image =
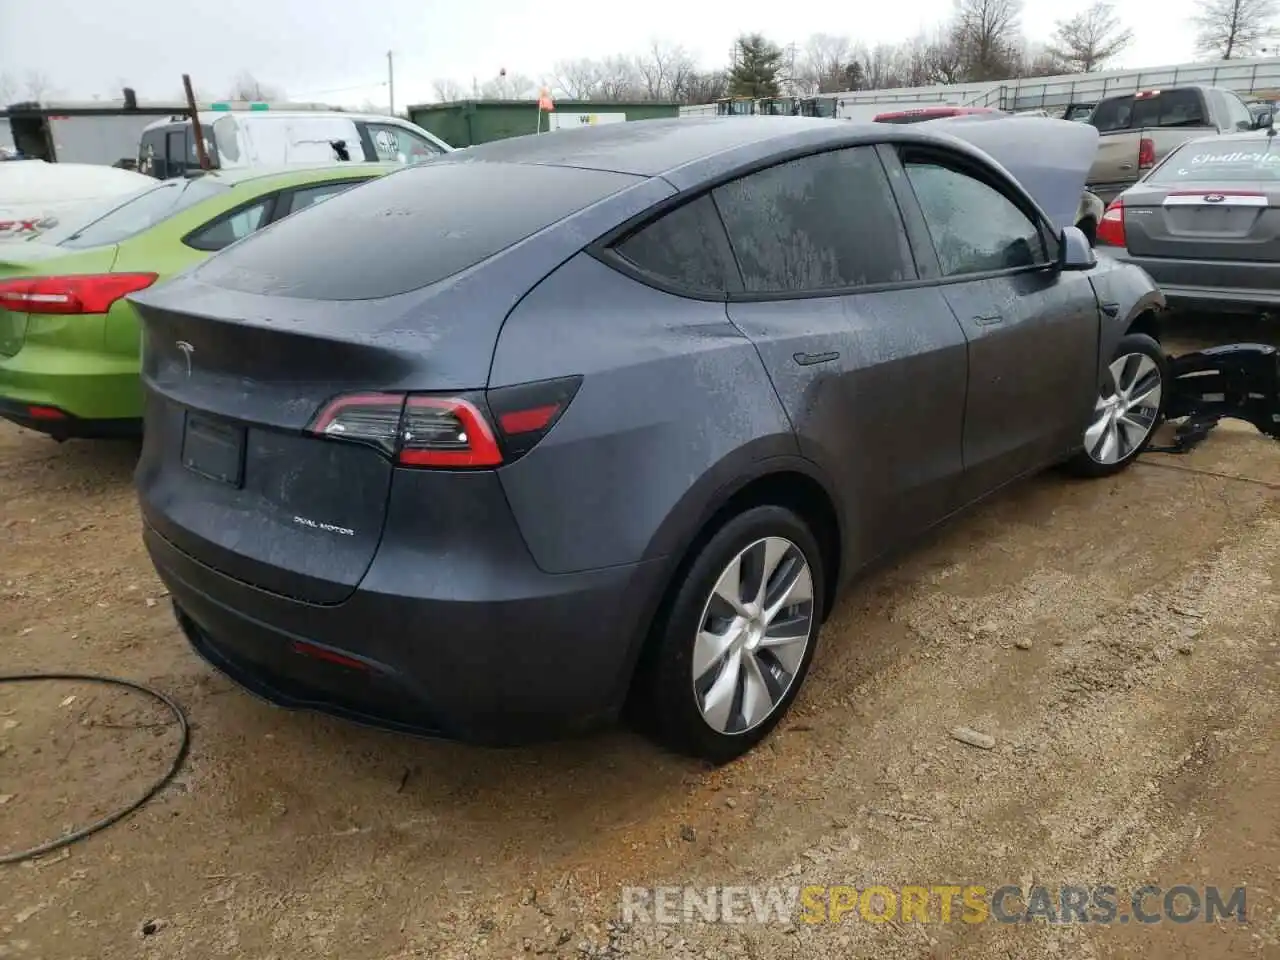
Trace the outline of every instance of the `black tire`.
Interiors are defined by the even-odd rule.
[[[765,739],[786,713],[803,684],[817,646],[826,587],[823,559],[817,540],[804,520],[789,508],[768,505],[749,508],[726,522],[681,568],[672,598],[653,628],[635,692],[636,719],[655,740],[676,752],[721,765],[743,754]],[[764,721],[741,732],[724,733],[712,727],[700,710],[693,677],[694,645],[713,591],[725,570],[741,552],[765,538],[783,538],[791,543],[807,563],[812,584],[807,645],[786,689]]]
[[[1171,384],[1167,359],[1158,342],[1147,334],[1129,333],[1121,339],[1111,360],[1112,364],[1124,357],[1138,355],[1150,359],[1160,379],[1161,393],[1159,405],[1143,440],[1114,462],[1102,462],[1083,446],[1065,465],[1068,472],[1079,477],[1093,478],[1113,475],[1128,467],[1146,448],[1163,419],[1167,397]],[[1114,379],[1108,370],[1104,382],[1099,385],[1099,398],[1104,399],[1115,392]]]

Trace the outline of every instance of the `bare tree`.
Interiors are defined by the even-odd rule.
[[[480,85],[480,96],[486,99],[508,100],[531,99],[538,95],[539,87],[530,77],[520,74],[508,74],[504,69],[495,77]]]
[[[571,100],[587,100],[599,97],[604,72],[600,62],[587,58],[558,62],[553,66],[554,84],[556,92]]]
[[[229,95],[231,99],[245,101],[279,101],[285,99],[285,92],[279,87],[261,82],[250,71],[244,70],[237,75],[234,81]]]
[[[1123,26],[1115,12],[1113,4],[1107,0],[1096,0],[1090,7],[1074,16],[1057,22],[1053,37],[1046,50],[1068,72],[1089,73],[1102,67],[1130,45],[1135,37],[1133,31]]]
[[[18,84],[15,78],[9,73],[0,73],[0,107],[6,106],[16,101],[18,93]]]
[[[451,102],[464,99],[463,87],[455,81],[445,78],[433,80],[433,89],[436,99],[441,102]]]
[[[953,39],[963,59],[965,78],[970,81],[998,80],[1012,76],[1018,62],[1021,43],[1020,24],[1021,0],[958,0],[957,11],[953,27]]]
[[[54,91],[52,84],[47,75],[37,70],[29,70],[25,76],[23,86],[23,95],[27,101],[42,101],[53,95]]]
[[[646,99],[658,101],[675,101],[683,98],[690,79],[696,69],[696,61],[683,47],[655,40],[647,53],[636,60],[636,71]]]
[[[638,99],[642,83],[633,59],[619,55],[612,55],[600,61],[600,78],[597,97],[602,100],[618,102]]]
[[[811,36],[806,42],[792,78],[796,86],[797,93],[803,96],[849,89],[847,68],[855,59],[852,45],[848,37],[818,33]]]
[[[1247,57],[1255,53],[1271,33],[1277,14],[1277,0],[1200,0],[1198,12],[1191,20],[1197,31],[1197,51],[1204,55],[1225,60]]]
[[[696,72],[689,78],[685,95],[686,102],[693,104],[706,104],[722,98],[728,95],[728,77],[725,71]]]

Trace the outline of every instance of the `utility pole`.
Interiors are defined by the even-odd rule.
[[[388,80],[390,107],[390,115],[395,116],[394,70],[393,65],[393,52],[389,50],[386,55],[388,68]]]
[[[199,116],[198,106],[196,102],[192,83],[189,74],[183,74],[182,78],[188,109],[192,123],[192,132],[200,170],[210,170],[211,164],[206,149],[204,136]]]

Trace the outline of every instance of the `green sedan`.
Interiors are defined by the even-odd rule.
[[[169,180],[28,240],[0,242],[0,417],[57,438],[128,436],[140,431],[142,405],[140,378],[140,326],[127,296],[195,266],[223,248],[288,215],[357,184],[403,168],[401,164],[345,163],[320,166],[214,171],[189,179]]]

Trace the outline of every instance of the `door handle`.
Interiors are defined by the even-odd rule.
[[[1003,319],[1000,314],[984,316],[975,316],[972,321],[978,326],[987,326],[1001,323]]]
[[[1117,317],[1120,311],[1120,307],[1118,303],[1109,302],[1101,304],[1101,309],[1104,314],[1111,318]]]

